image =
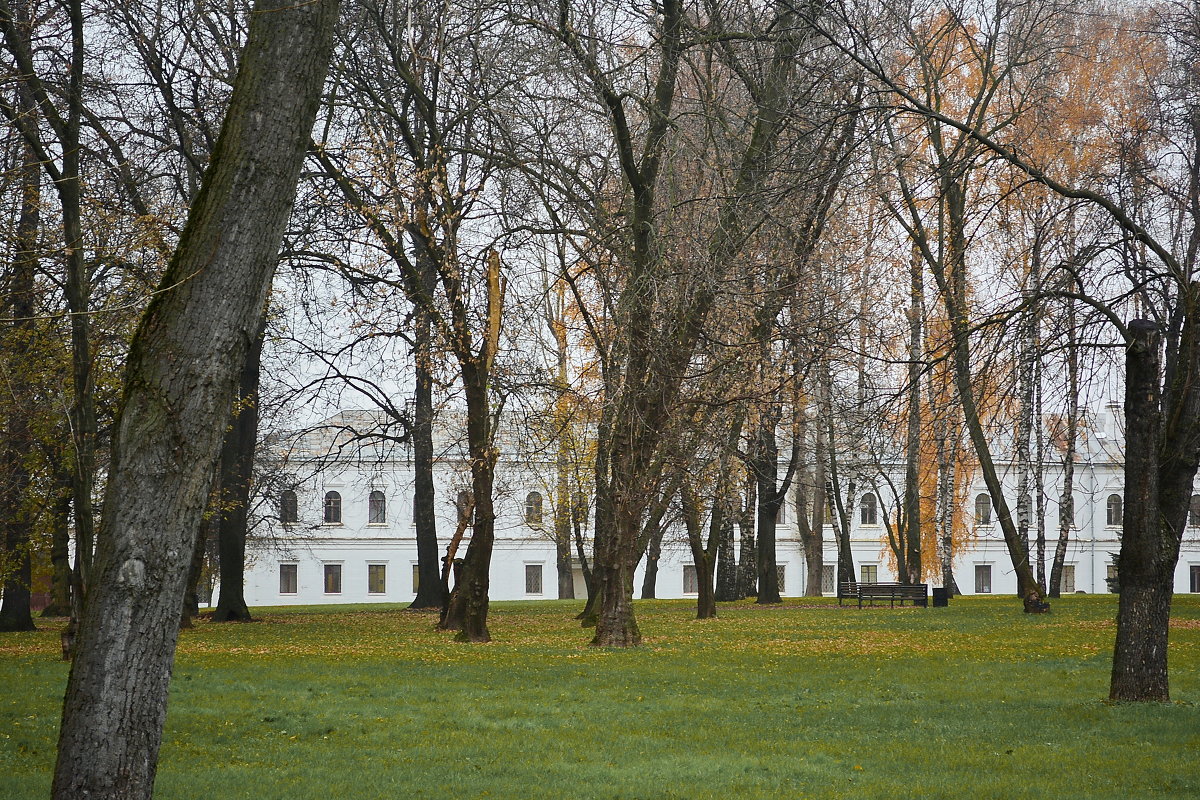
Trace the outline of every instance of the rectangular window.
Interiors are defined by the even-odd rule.
[[[412,591],[414,594],[418,593],[420,584],[420,575],[419,564],[412,564]]]
[[[683,594],[698,594],[698,574],[695,565],[683,565]]]
[[[1200,593],[1200,565],[1190,565],[1190,591],[1193,593]]]
[[[821,590],[822,594],[834,594],[836,591],[836,570],[834,566],[830,565],[823,565],[821,575]]]
[[[1068,593],[1074,593],[1076,590],[1076,584],[1075,565],[1064,565],[1062,569],[1062,574],[1060,580],[1060,592],[1065,594]]]
[[[777,576],[778,592],[782,595],[786,590],[785,586],[786,564],[777,564],[776,569]]]
[[[368,594],[384,594],[386,591],[386,565],[382,564],[368,564]]]
[[[526,594],[533,595],[540,595],[543,593],[542,584],[542,564],[527,564],[525,567],[525,586]]]
[[[992,577],[991,565],[975,565],[975,586],[974,590],[976,594],[992,593],[991,575]]]
[[[878,583],[878,565],[864,565],[866,564],[860,566],[860,582],[865,583]]]
[[[297,578],[298,572],[298,564],[279,564],[279,594],[296,594],[298,582]]]
[[[329,594],[340,594],[342,591],[342,564],[324,564],[324,593]]]

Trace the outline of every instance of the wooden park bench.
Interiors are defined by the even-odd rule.
[[[915,606],[928,607],[928,584],[919,584],[843,582],[839,586],[838,599],[841,606],[843,599],[857,599],[858,607],[862,607],[865,599],[868,605],[874,605],[876,600],[889,602],[889,606],[903,605],[908,602]]]

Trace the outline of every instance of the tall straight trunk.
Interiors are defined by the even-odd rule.
[[[51,592],[50,603],[40,614],[44,617],[59,617],[71,615],[71,605],[70,525],[72,504],[72,490],[69,473],[56,477],[56,486],[51,509],[51,548],[50,552],[51,568]]]
[[[1161,337],[1155,323],[1137,319],[1130,324],[1132,339],[1126,351],[1125,423],[1126,427],[1125,463],[1127,474],[1139,476],[1126,482],[1121,550],[1118,563],[1121,585],[1110,693],[1113,700],[1168,700],[1167,635],[1171,597],[1171,583],[1162,580],[1160,547],[1157,542],[1164,521],[1160,520],[1158,443],[1162,426],[1160,403]]]
[[[1040,586],[1047,586],[1046,563],[1045,559],[1047,542],[1046,535],[1045,449],[1045,431],[1043,423],[1043,413],[1041,383],[1042,378],[1041,359],[1035,363],[1034,378],[1034,424],[1033,489],[1035,508],[1035,526],[1036,530],[1035,543],[1036,578]]]
[[[556,426],[558,437],[556,460],[554,511],[554,535],[558,590],[558,599],[575,599],[572,555],[572,518],[574,501],[572,496],[570,482],[570,457],[569,442],[564,426]],[[563,395],[556,401],[556,412],[562,422],[566,422],[565,404],[567,398]],[[565,383],[565,358],[560,364],[560,380]]]
[[[777,415],[769,412],[760,415],[753,456],[750,461],[756,481],[758,530],[757,535],[757,574],[758,590],[756,604],[776,604],[781,602],[778,583],[776,552],[776,533],[779,510],[787,495],[778,492],[778,459],[779,455],[776,430]]]
[[[1018,326],[1018,368],[1017,373],[1018,405],[1015,429],[1016,447],[1015,459],[1017,470],[1017,536],[1027,553],[1030,545],[1030,530],[1033,516],[1031,486],[1031,443],[1034,425],[1035,393],[1034,373],[1037,356],[1035,339],[1036,331],[1036,304],[1021,315]],[[1039,585],[1044,585],[1044,581],[1038,580]],[[1035,249],[1035,273],[1037,258]]]
[[[244,589],[245,556],[259,422],[259,394],[261,354],[265,336],[265,315],[264,327],[252,341],[239,380],[237,398],[234,404],[234,417],[225,438],[220,459],[220,486],[221,508],[218,527],[218,548],[220,579],[220,592],[213,618],[215,622],[236,621],[251,621],[252,617],[245,600]]]
[[[440,571],[435,509],[436,497],[433,471],[435,456],[433,438],[434,411],[433,402],[433,329],[429,311],[419,304],[415,310],[414,335],[415,383],[412,434],[413,468],[413,514],[417,554],[418,587],[410,609],[441,609],[446,601]],[[417,264],[425,291],[432,297],[435,277],[431,272],[428,259],[417,258]]]
[[[79,630],[79,643],[67,686],[53,785],[54,798],[150,798],[152,794],[184,586],[196,531],[205,508],[226,422],[246,354],[259,328],[324,78],[339,4],[334,0],[296,4],[261,0],[252,12],[247,43],[222,131],[176,251],[134,337],[127,365],[106,493],[107,502],[91,588]]]
[[[921,375],[924,350],[923,332],[924,296],[923,265],[916,248],[910,260],[910,285],[908,369],[908,387],[905,477],[902,520],[900,526],[905,554],[902,581],[911,584],[921,584],[922,572],[922,537],[919,463],[921,455]]]
[[[194,627],[194,619],[199,613],[199,588],[205,554],[209,540],[218,536],[220,521],[220,511],[216,509],[211,518],[203,520],[199,526],[193,547],[186,580],[179,624],[181,629],[188,629]]]
[[[0,602],[0,631],[31,631],[35,629],[31,611],[32,558],[31,552],[32,503],[28,493],[33,479],[28,462],[33,441],[32,419],[35,392],[32,377],[32,352],[35,348],[34,291],[38,266],[37,251],[40,222],[40,168],[35,153],[28,143],[23,143],[19,183],[21,198],[16,226],[13,259],[8,272],[0,314],[12,322],[0,322],[5,364],[5,428],[0,446],[0,511],[2,527],[0,563],[7,562],[9,569],[3,584],[3,598]],[[17,103],[22,113],[33,114],[34,102],[27,89],[19,84]],[[22,21],[22,30],[28,36],[28,20],[26,16]]]
[[[957,465],[958,437],[956,425],[951,416],[953,410],[944,407],[933,409],[935,445],[937,464],[935,510],[935,523],[940,563],[942,585],[950,598],[958,593],[953,572],[953,528],[955,499],[954,492]],[[931,377],[931,401],[934,396]]]
[[[725,602],[739,599],[737,592],[737,565],[735,551],[734,535],[735,529],[733,514],[728,514],[726,523],[719,531],[715,580],[715,600]]]
[[[738,527],[740,533],[736,599],[742,599],[752,596],[757,596],[757,547],[754,526],[756,518],[757,502],[756,483],[752,475],[747,475],[743,499],[738,519]]]
[[[849,519],[842,498],[841,478],[838,465],[833,415],[831,404],[831,387],[827,363],[825,369],[826,384],[823,391],[825,402],[823,434],[827,439],[828,483],[825,498],[834,514],[833,524],[837,547],[837,580],[841,583],[856,580],[852,549],[851,548]],[[855,494],[855,482],[852,476],[847,485],[846,497],[852,498]]]
[[[682,483],[680,496],[684,523],[697,581],[697,619],[708,619],[717,617],[717,613],[713,582],[713,549],[705,547],[703,533],[703,509],[689,480]],[[720,488],[718,485],[710,517],[710,544],[716,541],[719,529],[723,524],[724,515],[720,509]]]
[[[1067,300],[1067,336],[1068,402],[1063,460],[1063,483],[1059,503],[1059,530],[1050,574],[1049,593],[1052,598],[1060,596],[1062,575],[1069,538],[1075,522],[1074,471],[1077,448],[1079,412],[1079,351],[1075,326],[1075,311],[1073,301]]]
[[[665,525],[656,525],[648,537],[647,545],[644,555],[645,564],[641,592],[641,599],[654,599],[656,595],[656,587],[660,561],[662,553],[662,542],[666,532]]]
[[[821,586],[824,579],[824,533],[826,522],[826,489],[827,473],[825,465],[827,457],[826,437],[822,428],[818,425],[814,438],[814,453],[812,478],[809,490],[811,513],[810,536],[805,538],[803,542],[808,569],[809,585],[808,593],[812,596],[819,596],[823,594]]]
[[[572,554],[571,504],[569,483],[564,466],[560,461],[556,483],[556,493],[554,515],[554,529],[558,591],[558,599],[575,599]]]

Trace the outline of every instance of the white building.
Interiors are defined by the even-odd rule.
[[[412,466],[407,446],[365,446],[330,448],[331,438],[309,435],[291,449],[291,461],[299,473],[278,501],[279,521],[266,525],[272,534],[252,542],[246,574],[246,601],[251,606],[330,603],[407,602],[415,596],[417,555],[412,509]],[[551,474],[546,465],[504,458],[512,449],[499,442],[502,455],[497,467],[496,538],[491,570],[491,597],[496,600],[557,598],[557,571],[545,475]],[[1065,561],[1062,592],[1106,592],[1113,554],[1118,551],[1124,477],[1114,408],[1110,408],[1082,447],[1075,465],[1075,523]],[[1016,579],[985,488],[978,479],[967,497],[975,512],[972,541],[954,556],[955,579],[961,593],[1016,594]],[[894,580],[879,506],[896,500],[860,492],[852,515],[851,550],[860,581]],[[439,546],[443,552],[457,519],[458,494],[469,486],[469,474],[456,446],[445,445],[435,467]],[[693,597],[692,557],[677,523],[665,535],[655,588],[658,598]],[[804,595],[806,570],[792,502],[788,504],[776,531],[781,595]],[[1200,494],[1194,499],[1175,578],[1176,592],[1200,592]],[[1044,473],[1048,572],[1058,532],[1058,497],[1062,483],[1062,464],[1047,463]],[[837,553],[832,525],[826,525],[823,592],[832,594]],[[345,412],[330,420],[333,428],[369,421],[368,412]],[[1016,477],[1010,468],[1003,474],[1009,503],[1014,506]],[[576,597],[585,597],[582,570],[576,561],[574,579]],[[636,585],[640,587],[645,562],[639,566]]]

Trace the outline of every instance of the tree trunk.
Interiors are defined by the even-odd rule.
[[[471,471],[474,512],[471,539],[462,565],[462,581],[454,588],[461,600],[461,626],[458,618],[447,615],[447,621],[459,627],[458,640],[479,643],[490,642],[487,618],[489,603],[490,567],[494,544],[495,514],[493,493],[497,453],[493,440],[489,383],[495,356],[498,350],[503,304],[499,254],[493,249],[487,259],[485,330],[476,354],[467,322],[465,301],[455,272],[444,266],[441,275],[451,309],[454,338],[453,344],[463,383],[467,417],[467,440]]]
[[[721,529],[718,544],[715,583],[715,601],[732,601],[738,599],[737,592],[737,568],[734,545],[734,524],[731,516],[726,524]]]
[[[641,599],[654,599],[656,595],[656,583],[658,572],[658,565],[661,557],[662,541],[665,534],[665,527],[659,524],[650,535],[645,555],[645,566],[641,591]]]
[[[1167,637],[1171,584],[1162,580],[1158,540],[1160,531],[1158,439],[1161,433],[1159,381],[1161,339],[1155,323],[1137,319],[1130,324],[1132,339],[1126,351],[1125,421],[1126,425],[1125,474],[1138,477],[1126,481],[1121,550],[1118,563],[1121,586],[1110,692],[1112,700],[1168,701]]]
[[[908,369],[908,394],[906,440],[906,463],[902,520],[900,525],[905,556],[903,560],[905,565],[902,581],[911,584],[920,584],[922,577],[922,532],[920,486],[921,427],[921,376],[924,351],[923,330],[923,310],[924,287],[922,262],[915,247],[910,263],[910,287]]]
[[[249,512],[254,476],[254,461],[258,437],[260,365],[265,333],[265,325],[252,342],[240,378],[237,399],[234,404],[234,416],[225,438],[220,459],[220,512],[218,530],[218,548],[220,575],[220,593],[212,619],[216,622],[236,621],[247,622],[252,620],[244,595],[245,552],[249,525]]]
[[[72,502],[72,492],[69,473],[62,476],[57,486],[52,510],[51,529],[51,597],[49,605],[40,613],[44,617],[58,617],[69,616],[71,612],[70,525]]]
[[[24,143],[19,178],[21,196],[12,263],[4,290],[5,297],[0,312],[12,322],[4,323],[5,401],[4,416],[7,422],[0,448],[0,511],[3,516],[0,561],[0,567],[8,566],[0,605],[0,631],[31,631],[35,629],[31,611],[32,560],[31,556],[32,504],[29,494],[32,478],[28,461],[33,441],[31,420],[35,392],[32,379],[31,351],[35,348],[34,292],[38,261],[36,253],[40,223],[40,168],[35,154],[28,143]],[[22,113],[33,114],[33,99],[24,86],[18,84],[17,103]],[[20,21],[22,31],[28,36],[28,17]]]
[[[435,509],[434,454],[433,431],[434,418],[433,395],[433,333],[430,312],[418,303],[415,313],[414,349],[415,367],[414,419],[412,428],[413,456],[413,515],[417,551],[418,587],[413,601],[408,608],[414,610],[442,608],[446,601],[440,571]],[[429,259],[418,258],[417,263],[426,292],[432,297],[435,277],[430,272]]]
[[[943,262],[931,263],[945,307],[952,338],[952,359],[953,373],[965,425],[976,454],[981,472],[990,495],[1018,583],[1018,592],[1026,613],[1039,613],[1049,610],[1044,601],[1044,590],[1037,582],[1031,568],[1028,549],[1023,542],[1013,519],[979,414],[971,373],[970,334],[966,322],[967,304],[965,249],[966,245],[965,209],[966,191],[962,177],[946,171],[941,180],[947,223],[947,266]]]
[[[325,0],[298,5],[260,0],[251,15],[249,35],[222,131],[176,252],[132,342],[125,374],[124,396],[115,427],[102,533],[66,694],[53,787],[54,798],[148,798],[152,796],[184,584],[197,528],[206,505],[226,423],[246,353],[259,328],[327,66],[339,3]]]
[[[717,612],[713,587],[713,558],[703,545],[703,510],[690,482],[685,480],[681,487],[681,502],[684,523],[697,580],[697,619],[708,619],[717,617]],[[722,515],[718,509],[720,501],[716,500],[713,504],[711,521],[712,525],[710,538],[715,542]]]
[[[775,427],[776,418],[770,414],[765,414],[760,422],[754,454],[751,461],[757,484],[757,517],[758,521],[757,542],[757,604],[777,604],[781,602],[778,584],[776,549],[776,532],[779,510],[786,498],[777,491],[778,467],[778,450]]]
[[[199,587],[207,541],[219,525],[219,510],[213,518],[202,520],[198,528],[186,579],[180,618],[180,630],[194,627],[193,621],[199,612]]]
[[[822,586],[824,578],[824,531],[826,515],[826,494],[825,490],[826,478],[825,464],[826,450],[824,433],[819,425],[814,440],[813,472],[810,485],[806,491],[806,503],[811,502],[809,533],[802,541],[808,570],[808,585],[805,595],[815,597],[823,595]],[[805,513],[802,508],[799,513]]]
[[[1068,299],[1067,318],[1068,404],[1063,461],[1063,485],[1059,503],[1059,532],[1051,568],[1049,591],[1050,597],[1060,597],[1061,580],[1070,533],[1074,526],[1075,514],[1074,491],[1074,466],[1077,448],[1079,412],[1079,351],[1076,338],[1074,304]]]
[[[744,498],[738,520],[738,526],[740,534],[736,600],[757,595],[757,550],[754,529],[757,505],[756,482],[751,474],[747,479]]]

